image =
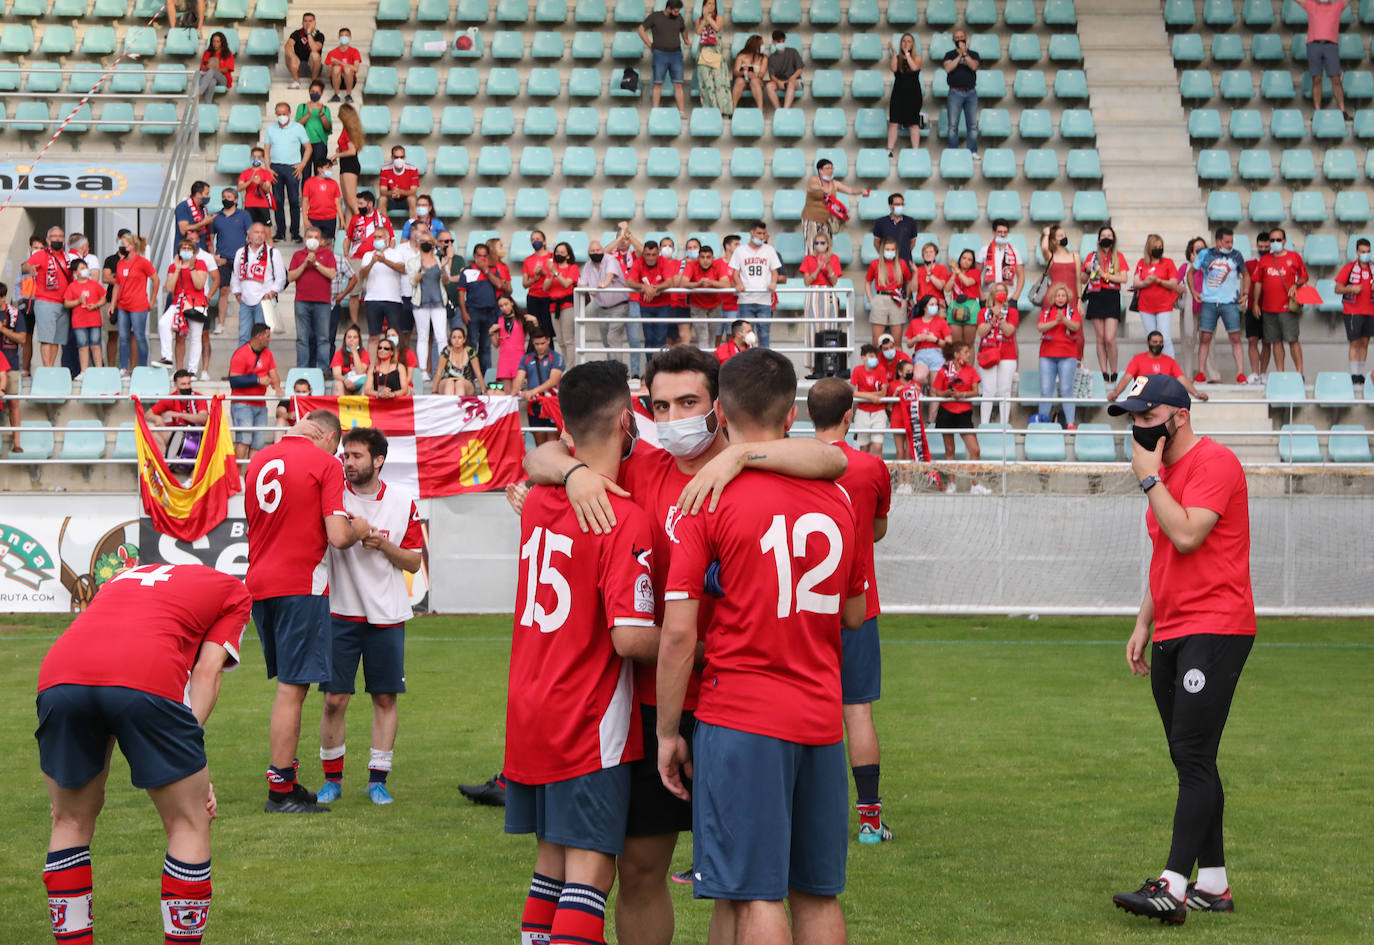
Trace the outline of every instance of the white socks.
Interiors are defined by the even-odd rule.
[[[1174,871],[1164,870],[1159,878],[1168,884],[1170,894],[1176,899],[1181,902],[1185,901],[1188,882],[1187,877]]]
[[[1229,886],[1225,867],[1217,867],[1203,868],[1199,867],[1198,872],[1198,877],[1195,885],[1198,890],[1213,895],[1219,895],[1226,892]]]
[[[394,751],[381,751],[374,748],[370,750],[369,770],[391,771]]]

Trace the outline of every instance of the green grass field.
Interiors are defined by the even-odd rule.
[[[1173,774],[1146,681],[1128,676],[1123,655],[1127,620],[894,618],[883,619],[885,687],[876,715],[883,744],[884,813],[898,835],[882,847],[851,846],[848,890],[842,898],[854,943],[1118,943],[1167,934],[1200,942],[1349,944],[1374,941],[1370,736],[1374,729],[1374,646],[1368,622],[1265,621],[1239,688],[1220,757],[1228,794],[1228,849],[1237,913],[1197,916],[1171,932],[1113,909],[1109,896],[1158,873],[1166,853],[1174,795]],[[221,813],[214,830],[214,898],[207,943],[492,943],[517,941],[518,919],[533,860],[533,840],[504,836],[500,810],[475,807],[456,794],[457,782],[483,780],[501,764],[509,618],[442,617],[413,621],[390,808],[375,808],[362,793],[370,706],[357,698],[350,713],[349,763],[343,799],[328,816],[293,818],[263,815],[267,717],[271,691],[251,629],[244,642],[244,666],[227,678],[206,737]],[[0,942],[49,942],[40,874],[48,833],[47,803],[37,764],[33,695],[38,663],[66,618],[0,618],[0,754],[7,762],[0,822]],[[93,849],[98,943],[160,942],[158,886],[164,842],[154,810],[117,755]],[[704,942],[709,906],[675,887],[679,942]],[[318,695],[311,695],[301,750],[306,785],[318,787]],[[674,868],[691,862],[685,837]]]

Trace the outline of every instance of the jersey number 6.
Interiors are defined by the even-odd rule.
[[[275,512],[279,505],[282,497],[282,486],[279,479],[284,474],[285,468],[284,461],[280,459],[273,459],[263,465],[259,472],[258,479],[255,485],[255,492],[258,504],[262,511],[269,514]]]
[[[796,613],[807,612],[822,614],[839,614],[841,605],[840,594],[817,594],[813,588],[833,575],[841,559],[843,541],[838,525],[828,516],[818,512],[809,512],[800,516],[792,526],[790,549],[788,543],[788,533],[784,515],[775,515],[770,526],[760,540],[761,551],[774,555],[779,589],[776,615],[780,620],[792,615],[794,592],[791,558],[805,556],[808,537],[815,533],[824,536],[828,544],[826,555],[819,563],[802,574],[795,586]]]

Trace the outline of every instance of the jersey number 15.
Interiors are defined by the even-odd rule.
[[[553,563],[552,558],[555,553],[570,557],[573,545],[572,538],[536,527],[519,551],[524,573],[525,606],[519,620],[522,626],[537,625],[541,633],[553,633],[561,627],[570,613],[571,601],[571,589],[566,578]],[[535,601],[540,585],[546,585],[552,589],[556,601],[551,613]]]

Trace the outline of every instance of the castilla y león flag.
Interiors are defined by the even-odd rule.
[[[202,538],[227,517],[227,498],[241,491],[242,485],[222,396],[216,395],[210,402],[207,421],[200,442],[190,484],[184,487],[170,470],[148,427],[140,399],[134,396],[136,439],[141,496],[144,508],[158,532],[188,542]]]
[[[362,396],[318,397],[295,397],[298,417],[322,408],[338,415],[344,431],[357,426],[372,426],[382,431],[388,437],[388,453],[383,474],[387,482],[403,486],[422,499],[499,488],[523,479],[524,440],[520,428],[520,400],[514,397],[461,397],[432,395],[379,400]]]

